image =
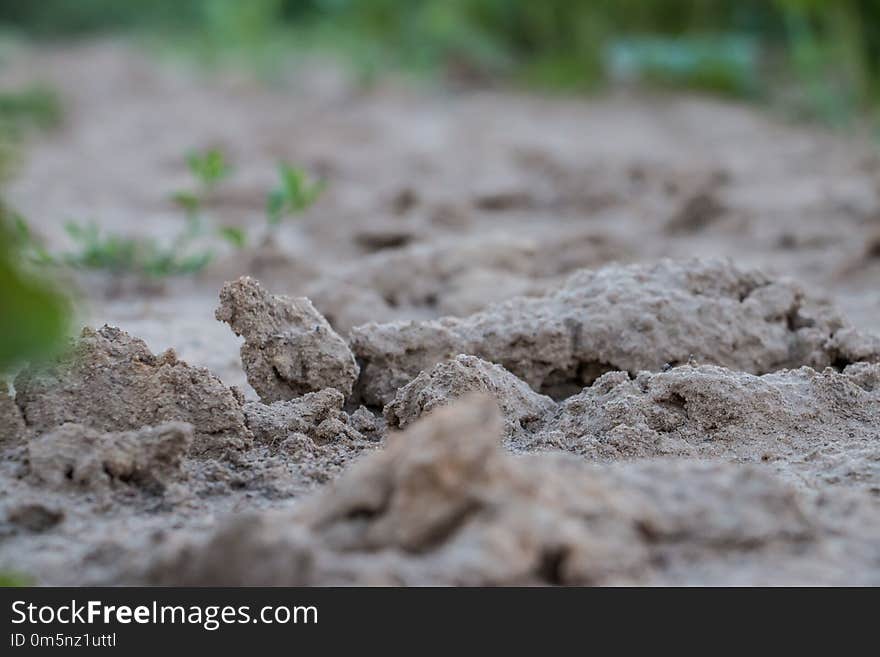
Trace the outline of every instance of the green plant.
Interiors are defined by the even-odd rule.
[[[203,209],[219,182],[228,177],[232,170],[225,155],[220,149],[214,148],[200,152],[194,151],[187,154],[186,159],[187,166],[196,180],[196,189],[179,191],[172,195],[172,200],[184,211],[188,225],[184,240],[190,240],[212,231],[237,249],[244,248],[247,240],[245,232],[237,227],[227,225],[213,230],[202,215]]]
[[[327,185],[321,180],[315,181],[301,168],[282,163],[279,167],[280,184],[268,194],[266,209],[269,226],[278,226],[286,216],[303,212],[313,205]]]
[[[7,124],[14,123],[21,127],[34,127],[42,129],[46,129],[54,127],[60,123],[62,113],[60,101],[56,92],[50,88],[37,85],[20,91],[0,93],[0,122]]]
[[[218,229],[218,234],[235,248],[240,249],[245,248],[247,241],[247,235],[243,228],[232,226],[223,226]]]
[[[188,168],[197,181],[196,189],[179,191],[172,195],[172,200],[180,206],[189,217],[199,213],[208,197],[220,181],[227,177],[231,173],[231,168],[227,162],[224,153],[219,149],[213,148],[201,152],[193,151],[187,154],[185,159]]]
[[[0,570],[0,587],[26,587],[35,585],[33,579],[27,575],[9,570]]]
[[[231,169],[224,154],[220,149],[213,148],[202,152],[190,152],[187,156],[187,163],[190,170],[206,190],[211,190],[223,179],[230,175]]]
[[[67,334],[71,308],[69,302],[51,281],[38,274],[22,254],[29,246],[19,227],[15,226],[20,220],[0,203],[0,372],[25,361],[38,359],[49,355],[59,348]]]
[[[186,232],[179,234],[168,245],[163,245],[152,239],[123,236],[103,232],[93,223],[82,224],[70,221],[65,227],[78,250],[62,255],[61,260],[64,264],[76,268],[103,270],[115,273],[133,273],[150,278],[161,278],[176,275],[195,274],[202,270],[213,259],[213,253],[207,250],[193,251],[189,249],[190,239]]]

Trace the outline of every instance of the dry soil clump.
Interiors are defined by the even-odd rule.
[[[384,408],[384,415],[390,427],[403,428],[433,409],[444,406],[469,393],[484,392],[492,396],[501,408],[507,435],[520,434],[531,428],[546,415],[555,409],[556,405],[549,397],[536,393],[524,382],[511,374],[501,366],[493,364],[472,356],[461,355],[420,373],[416,378],[398,391],[395,399]]]
[[[130,431],[173,421],[185,422],[193,426],[194,436],[191,448],[194,455],[217,456],[244,449],[250,441],[250,434],[244,423],[243,397],[205,369],[193,367],[178,359],[171,349],[157,356],[150,351],[144,342],[116,328],[106,326],[96,331],[87,327],[67,354],[54,363],[25,370],[15,379],[16,401],[30,430],[39,435],[68,423],[78,424],[102,432]]]
[[[831,484],[864,489],[875,494],[880,491],[880,365],[863,363],[849,366],[841,373],[828,368],[821,372],[806,367],[758,376],[714,366],[685,366],[659,373],[643,372],[633,379],[623,372],[608,373],[580,393],[567,399],[552,413],[545,416],[543,426],[533,434],[513,443],[514,449],[528,451],[542,448],[563,449],[591,459],[612,460],[666,456],[685,456],[693,458],[721,458],[737,462],[762,463],[798,484],[813,488]]]
[[[183,423],[168,423],[131,432],[102,433],[80,425],[66,424],[29,442],[27,446],[27,455],[30,473],[34,479],[51,487],[61,489],[87,490],[111,487],[115,485],[133,485],[151,492],[161,493],[166,483],[180,476],[182,461],[192,439],[192,427]]]
[[[265,403],[291,399],[310,392],[316,392],[326,388],[335,388],[348,397],[360,371],[346,343],[331,327],[321,314],[317,312],[308,299],[271,295],[260,286],[259,282],[249,277],[242,277],[236,281],[226,284],[220,292],[220,306],[216,312],[217,319],[228,323],[235,333],[246,340],[241,348],[241,360],[249,382]]]
[[[697,360],[757,374],[806,365],[818,368],[880,357],[880,341],[847,329],[844,321],[830,306],[810,299],[794,282],[772,279],[759,271],[743,269],[725,261],[666,261],[655,265],[609,266],[598,271],[579,271],[555,292],[536,298],[515,298],[468,317],[365,325],[353,329],[350,344],[362,367],[358,389],[366,405],[382,406],[392,401],[397,391],[424,370],[460,354],[470,354],[501,365],[535,389],[561,399],[576,392],[606,372],[618,370],[633,374]]]
[[[363,460],[292,514],[250,515],[233,519],[208,538],[184,539],[151,563],[144,578],[150,583],[221,584],[475,584],[782,583],[805,581],[828,583],[865,582],[865,567],[880,557],[880,523],[863,507],[849,514],[847,528],[849,539],[841,541],[831,510],[815,504],[769,474],[750,467],[693,461],[663,461],[599,468],[559,455],[511,457],[500,446],[502,422],[493,400],[472,397],[435,412],[389,440],[387,447]]]

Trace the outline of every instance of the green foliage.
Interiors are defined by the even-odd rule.
[[[668,87],[680,87],[736,96],[749,96],[757,93],[761,84],[758,75],[758,50],[756,41],[746,37],[728,36],[711,39],[699,38],[631,38],[614,41],[606,50],[605,57],[610,74],[617,80],[638,81]]]
[[[172,34],[214,53],[208,60],[229,52],[278,67],[282,49],[317,43],[347,53],[366,81],[373,80],[378,72],[391,66],[424,73],[437,71],[468,80],[502,79],[547,88],[588,89],[612,79],[616,69],[609,65],[608,52],[628,48],[644,61],[638,81],[773,100],[777,88],[787,98],[794,95],[802,112],[837,124],[880,102],[880,3],[876,0],[269,0],[127,0],[42,0],[38,2],[0,0],[0,22],[40,35],[124,28],[159,33],[165,43]],[[684,68],[671,60],[693,60]]]
[[[220,149],[213,148],[201,152],[193,151],[187,154],[186,159],[187,166],[196,180],[197,189],[179,191],[172,195],[172,200],[191,218],[199,213],[208,197],[220,181],[226,178],[232,172],[224,154]]]
[[[33,86],[21,91],[0,93],[0,122],[20,126],[31,126],[43,129],[55,127],[61,120],[61,105],[58,96],[52,89],[42,86]]]
[[[201,271],[213,260],[213,249],[197,245],[220,238],[238,250],[247,245],[247,233],[241,228],[233,226],[214,227],[201,213],[208,197],[218,183],[229,175],[231,169],[224,154],[218,148],[187,154],[186,162],[197,182],[195,191],[181,191],[172,196],[173,201],[184,210],[186,222],[169,239],[161,241],[155,239],[122,235],[102,230],[93,222],[68,221],[64,228],[75,245],[72,251],[55,255],[48,253],[33,237],[26,223],[21,217],[13,217],[9,222],[14,228],[25,259],[32,263],[104,271],[114,274],[132,274],[150,279],[196,274]]]
[[[222,180],[228,176],[232,168],[227,164],[225,154],[219,149],[213,148],[202,152],[190,152],[186,159],[189,169],[206,191],[210,191]]]
[[[223,226],[218,229],[218,234],[230,244],[237,249],[241,249],[245,247],[247,243],[247,236],[243,228],[232,226]]]
[[[202,206],[202,199],[200,195],[195,192],[187,191],[180,191],[172,194],[172,200],[189,216],[196,215],[200,210]]]
[[[75,251],[61,255],[60,261],[69,266],[76,268],[102,270],[114,273],[133,273],[149,278],[158,278],[199,273],[212,259],[213,253],[205,250],[192,252],[187,248],[190,240],[189,233],[181,233],[168,245],[163,245],[152,239],[123,236],[104,232],[93,223],[79,223],[70,221],[64,226],[77,247]]]
[[[282,163],[279,167],[280,184],[268,194],[266,207],[268,222],[271,226],[277,226],[287,216],[303,212],[313,205],[324,190],[326,185],[324,181],[315,181],[301,168]]]
[[[35,585],[33,579],[27,575],[13,571],[3,570],[0,573],[0,587],[27,587]]]
[[[23,237],[20,218],[14,216],[0,204],[0,372],[24,361],[46,357],[59,347],[67,333],[70,313],[70,307],[64,296],[58,292],[51,282],[39,276],[22,256],[22,250],[27,247],[27,238]]]

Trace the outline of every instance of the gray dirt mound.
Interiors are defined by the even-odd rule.
[[[667,260],[655,265],[609,266],[597,271],[578,271],[559,290],[539,298],[515,298],[468,317],[365,325],[352,329],[351,346],[363,370],[357,387],[366,405],[381,406],[392,401],[396,392],[423,371],[460,354],[474,355],[501,365],[539,391],[561,398],[575,393],[605,372],[652,370],[696,360],[757,374],[806,365],[819,368],[862,360],[880,360],[880,340],[851,330],[831,307],[809,299],[798,286],[787,280],[775,280],[758,271],[740,268],[724,260],[676,262]]]
[[[642,372],[633,380],[624,372],[607,373],[590,387],[561,403],[538,434],[512,443],[513,448],[530,451],[542,446],[567,450],[592,459],[612,460],[670,455],[765,463],[810,486],[834,484],[865,488],[877,494],[880,487],[880,365],[863,363],[847,367],[842,374],[829,368],[820,373],[808,367],[758,376],[713,366],[685,366],[659,373]]]
[[[505,434],[513,435],[522,433],[555,409],[556,405],[551,398],[536,393],[526,384],[499,365],[492,364],[472,356],[460,355],[421,373],[412,381],[398,391],[395,399],[383,409],[389,427],[403,428],[434,408],[446,405],[468,393],[483,392],[490,394],[501,408],[505,423]]]
[[[253,433],[256,440],[271,446],[279,444],[293,434],[304,435],[319,444],[324,444],[346,439],[366,440],[352,425],[348,414],[343,411],[344,397],[338,390],[329,388],[318,392],[310,393],[293,400],[275,402],[269,405],[256,402],[248,402],[244,408],[247,424]]]
[[[243,277],[224,286],[220,293],[220,305],[216,312],[217,319],[228,323],[235,333],[246,340],[241,348],[241,360],[249,382],[265,403],[286,400],[329,387],[337,389],[348,397],[360,371],[346,343],[314,308],[306,297],[294,298],[271,295],[260,286],[259,282],[249,277]]]
[[[337,271],[327,274],[306,286],[307,295],[337,330],[346,332],[355,326],[371,321],[385,322],[406,319],[424,319],[445,316],[465,316],[480,311],[490,304],[518,296],[540,295],[560,282],[560,277],[580,268],[599,265],[629,256],[627,250],[609,238],[597,236],[595,231],[578,230],[540,237],[498,235],[437,240],[371,255]]]
[[[103,433],[77,424],[67,424],[30,441],[27,446],[27,459],[30,474],[35,481],[57,489],[72,489],[84,491],[109,488],[121,485],[132,485],[150,492],[161,493],[166,483],[180,476],[182,460],[192,439],[192,427],[184,423],[168,423],[131,432]]]
[[[84,328],[81,336],[66,355],[48,366],[33,367],[21,373],[15,380],[16,401],[29,428],[38,435],[67,423],[80,424],[102,432],[137,430],[143,427],[174,421],[186,422],[193,426],[194,436],[191,448],[192,455],[216,456],[245,448],[252,438],[244,423],[243,397],[205,369],[193,367],[178,359],[171,349],[158,356],[152,354],[144,342],[116,328],[105,326],[98,330]]]
[[[437,411],[390,440],[387,448],[368,457],[293,512],[237,516],[206,538],[179,537],[163,546],[141,580],[156,584],[297,585],[320,584],[488,584],[775,583],[866,583],[867,566],[880,558],[880,522],[855,503],[842,516],[837,509],[815,504],[766,473],[753,468],[724,464],[672,461],[618,465],[600,469],[564,456],[511,457],[500,448],[501,418],[492,400],[471,398]],[[842,540],[839,527],[846,526],[848,539]]]

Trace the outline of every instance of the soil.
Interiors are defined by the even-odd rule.
[[[62,223],[76,217],[131,235],[166,236],[184,221],[168,196],[191,185],[183,156],[189,148],[222,147],[235,168],[208,203],[215,222],[247,228],[252,244],[242,251],[221,248],[214,262],[197,276],[146,282],[97,272],[73,275],[84,327],[58,361],[22,370],[0,397],[0,569],[26,573],[42,584],[377,584],[677,584],[880,584],[880,160],[867,141],[787,122],[752,107],[699,97],[615,92],[599,97],[541,97],[511,92],[426,89],[391,80],[364,90],[331,65],[308,61],[271,85],[244,74],[196,71],[160,62],[122,43],[106,42],[19,52],[0,73],[0,86],[43,80],[60,90],[66,113],[62,127],[31,142],[23,168],[4,194],[55,250],[69,248]],[[263,210],[279,159],[301,164],[327,181],[327,191],[309,211],[269,231]]]

